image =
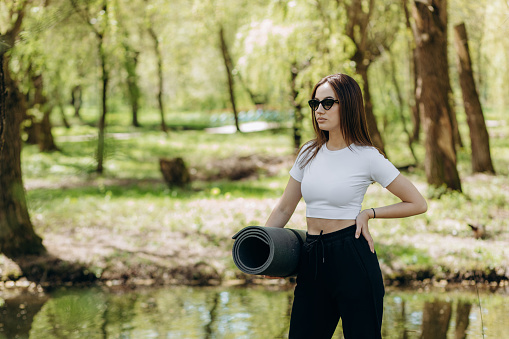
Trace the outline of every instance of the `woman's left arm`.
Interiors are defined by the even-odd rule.
[[[414,185],[406,178],[400,174],[385,188],[399,198],[401,202],[391,205],[379,207],[368,208],[360,212],[356,219],[357,228],[355,236],[358,238],[362,232],[368,243],[372,252],[374,252],[374,247],[373,240],[369,232],[368,225],[368,220],[374,218],[400,218],[407,217],[423,213],[427,211],[427,202]]]

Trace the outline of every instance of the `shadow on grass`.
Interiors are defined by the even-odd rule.
[[[282,190],[278,188],[270,188],[268,184],[257,180],[245,180],[243,181],[226,181],[204,182],[196,182],[195,187],[200,191],[207,192],[208,195],[214,195],[219,197],[221,196],[228,195],[233,198],[262,198],[277,197],[282,194]]]
[[[169,188],[162,179],[107,179],[103,180],[93,180],[74,183],[62,183],[29,189],[27,193],[28,201],[45,200],[55,200],[69,198],[103,197],[107,194],[113,197],[144,198],[147,197],[158,198],[163,198],[168,197],[178,199],[209,198],[223,198],[227,195],[232,198],[257,198],[276,197],[282,193],[281,189],[277,188],[271,188],[265,183],[261,183],[256,180],[236,181],[224,181],[208,182],[198,181],[187,187],[177,187]]]
[[[70,198],[103,197],[107,194],[113,196],[142,197],[147,195],[156,196],[163,196],[167,194],[167,187],[162,180],[150,179],[145,180],[133,179],[109,179],[105,180],[91,180],[76,182],[53,184],[49,184],[46,186],[35,187],[28,190],[27,195],[29,200],[38,200],[51,199]]]

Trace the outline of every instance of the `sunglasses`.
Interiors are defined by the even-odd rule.
[[[326,98],[321,101],[314,99],[309,100],[308,103],[312,111],[316,111],[319,107],[320,103],[322,106],[325,110],[329,110],[334,104],[335,103],[339,103],[339,101],[331,98]]]

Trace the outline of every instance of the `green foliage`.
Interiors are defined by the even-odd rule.
[[[191,224],[191,229],[201,234],[198,241],[205,248],[212,233],[214,245],[227,243],[226,239],[243,224],[263,224],[289,177],[285,171],[274,177],[238,182],[195,182],[190,189],[169,190],[162,182],[158,162],[159,157],[183,157],[192,171],[204,171],[215,159],[256,154],[287,156],[293,153],[290,130],[285,129],[248,134],[216,135],[205,132],[204,128],[232,123],[226,117],[229,113],[224,71],[218,46],[218,26],[223,25],[234,60],[237,83],[236,91],[242,111],[253,111],[255,107],[250,91],[262,99],[265,108],[279,111],[273,121],[290,122],[289,108],[293,107],[290,81],[292,68],[299,68],[295,88],[300,93],[296,100],[304,105],[315,82],[324,75],[335,72],[353,73],[354,65],[349,60],[355,51],[352,42],[345,36],[345,11],[337,3],[322,1],[187,1],[135,0],[73,1],[56,0],[50,2],[34,1],[29,3],[21,36],[12,52],[10,70],[26,92],[31,87],[27,74],[34,71],[44,73],[47,95],[55,106],[61,103],[69,117],[70,90],[78,84],[84,88],[84,104],[81,120],[71,119],[72,129],[63,128],[58,117],[53,115],[55,141],[63,151],[41,155],[33,145],[23,149],[23,172],[35,225],[40,230],[54,234],[92,225],[109,232],[154,230],[153,239],[158,245],[158,230],[165,227],[175,232],[184,232],[182,225]],[[509,123],[507,119],[507,56],[502,53],[508,49],[501,1],[468,3],[462,0],[451,1],[450,15],[453,21],[465,20],[469,29],[474,62],[489,132],[493,158],[497,176],[471,175],[466,119],[458,103],[458,120],[466,148],[458,150],[458,165],[464,184],[464,196],[439,189],[429,190],[430,210],[426,215],[395,221],[377,221],[373,231],[379,238],[381,255],[394,266],[428,265],[436,260],[438,267],[477,267],[485,260],[491,260],[495,266],[507,264],[503,246],[495,240],[506,241],[509,162]],[[393,41],[370,68],[374,108],[392,161],[401,168],[412,163],[399,111],[403,113],[409,129],[411,96],[413,89],[410,65],[411,42],[398,4],[379,2],[373,13],[370,34],[377,35],[390,30]],[[105,173],[100,179],[94,174],[97,131],[100,104],[97,33],[103,33],[110,81]],[[156,109],[157,68],[153,42],[148,34],[149,27],[157,32],[163,56],[164,90],[169,136],[158,133],[160,117]],[[126,81],[127,76],[137,78],[140,97],[140,128],[130,127]],[[425,152],[422,142],[415,144],[418,163],[405,173],[425,192],[423,161]],[[467,255],[473,241],[469,223],[485,225],[491,238],[477,241],[479,250],[475,256]],[[373,191],[364,202],[365,207],[394,202],[393,197],[376,188],[369,188]],[[2,35],[15,18],[7,16],[9,3],[1,2],[0,30]],[[301,227],[305,224],[303,211],[299,209],[289,225]],[[304,141],[313,136],[309,117],[304,118]],[[436,246],[443,238],[455,245],[449,252]],[[188,219],[190,214],[215,215],[211,220]],[[134,71],[132,61],[132,53],[138,53],[138,65]],[[90,239],[78,230],[75,240]],[[403,98],[398,99],[397,86]],[[227,206],[217,214],[220,205]],[[454,88],[458,99],[458,84]],[[394,257],[389,249],[395,247]]]
[[[419,267],[427,267],[431,266],[432,262],[431,258],[429,256],[425,251],[419,250],[412,246],[398,245],[393,245],[389,246],[379,245],[377,251],[382,263],[387,264],[391,266],[393,262],[397,261],[400,265]]]
[[[138,53],[137,80],[143,106],[147,111],[156,107],[155,89],[157,85],[156,62],[152,41],[147,33],[150,26],[157,34],[163,55],[164,95],[169,111],[206,111],[228,108],[228,98],[222,61],[218,45],[218,26],[224,26],[235,67],[234,75],[238,78],[236,92],[241,109],[248,110],[255,106],[250,91],[267,107],[286,110],[292,107],[290,88],[290,69],[311,62],[298,76],[296,85],[300,93],[298,101],[304,105],[310,88],[324,75],[339,71],[352,74],[355,66],[349,60],[355,52],[353,44],[345,34],[347,19],[344,7],[334,2],[297,0],[293,1],[210,1],[206,0],[184,1],[139,0],[69,1],[60,0],[50,2],[32,1],[27,8],[24,29],[13,53],[11,68],[27,89],[26,70],[30,65],[45,74],[48,95],[53,103],[68,103],[71,88],[81,84],[85,92],[84,100],[90,106],[99,106],[100,99],[97,43],[94,31],[104,34],[110,80],[110,101],[117,101],[124,105],[128,102],[126,78],[130,71],[126,67],[130,53]],[[385,135],[391,135],[393,126],[402,125],[397,113],[401,108],[410,124],[409,106],[413,86],[410,65],[411,36],[407,30],[400,4],[394,1],[377,2],[371,17],[369,39],[378,43],[376,52],[383,56],[374,62],[370,74],[375,111]],[[457,0],[451,2],[449,14],[451,25],[464,20],[469,31],[474,66],[483,104],[503,109],[507,90],[507,57],[503,53],[506,49],[503,1],[468,2]],[[403,95],[403,103],[396,101],[389,60],[393,60],[396,78]],[[457,102],[462,101],[455,71],[451,71]],[[4,14],[0,19],[0,33],[13,19]],[[455,65],[452,45],[449,52],[450,64]],[[7,4],[1,3],[6,9],[1,13],[9,13]],[[105,4],[108,10],[104,14],[101,7]]]
[[[193,249],[216,253],[210,258],[225,276],[234,277],[235,269],[228,260],[231,243],[230,236],[246,225],[263,225],[286,185],[290,161],[276,176],[268,177],[262,174],[257,180],[229,181],[195,181],[188,189],[170,189],[163,183],[158,164],[159,157],[183,157],[191,171],[203,172],[211,162],[228,157],[258,154],[285,156],[292,154],[292,141],[288,130],[224,135],[212,134],[198,130],[171,131],[168,137],[150,127],[157,125],[157,113],[146,112],[142,129],[134,129],[122,118],[122,112],[113,112],[108,145],[108,161],[104,176],[97,178],[94,173],[95,129],[88,125],[75,125],[69,130],[62,127],[55,128],[55,135],[62,152],[41,155],[34,146],[26,146],[23,151],[23,169],[30,213],[37,231],[51,239],[56,234],[66,234],[77,244],[102,246],[95,243],[97,237],[121,240],[137,249],[149,246],[156,252],[164,252],[167,245],[163,234],[192,234]],[[391,270],[388,277],[421,272],[434,275],[439,279],[470,270],[495,270],[508,265],[505,245],[509,239],[506,231],[509,226],[507,216],[509,184],[507,170],[499,166],[509,161],[507,138],[493,138],[492,148],[496,166],[500,174],[496,176],[470,174],[469,157],[465,150],[460,152],[459,165],[464,182],[464,193],[445,192],[438,198],[430,198],[428,213],[416,217],[390,220],[378,219],[370,223],[380,261]],[[392,161],[398,166],[408,165],[409,155],[400,134],[393,133],[387,144]],[[371,185],[363,203],[363,207],[375,207],[398,202],[396,198],[377,185]],[[136,265],[125,252],[116,252],[93,259],[97,272],[108,272],[109,265],[119,261]],[[502,136],[508,133],[505,112],[487,111],[488,121],[494,121],[489,133]],[[422,166],[403,171],[422,193],[427,191]],[[287,227],[305,228],[305,208],[301,203]],[[469,225],[483,225],[488,233],[485,239],[475,240]],[[86,109],[83,115],[85,121],[94,122],[94,110]],[[206,117],[207,113],[188,113],[193,117]],[[418,149],[419,157],[423,156],[423,149]],[[185,116],[175,113],[175,118]]]
[[[68,294],[59,296],[44,306],[42,313],[38,314],[37,320],[32,326],[33,333],[39,338],[81,338],[84,336],[95,338],[100,336],[102,332],[101,326],[102,322],[103,314],[106,310],[106,305],[99,295],[91,292],[74,295]],[[80,329],[71,324],[73,324],[81,324]],[[60,326],[60,324],[68,324],[71,326]]]

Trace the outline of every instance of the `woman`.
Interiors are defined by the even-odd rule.
[[[291,177],[283,194],[266,222],[267,227],[285,227],[302,196],[306,203],[307,237],[301,257],[290,324],[289,338],[331,338],[341,317],[345,338],[381,338],[384,286],[372,238],[368,226],[368,220],[376,218],[400,218],[424,213],[427,209],[427,202],[411,182],[407,179],[373,146],[368,132],[361,90],[355,80],[345,74],[336,74],[325,77],[316,84],[309,102],[316,137],[302,147],[290,173]],[[374,206],[361,211],[361,205],[368,186],[375,180],[402,201],[388,206]]]

